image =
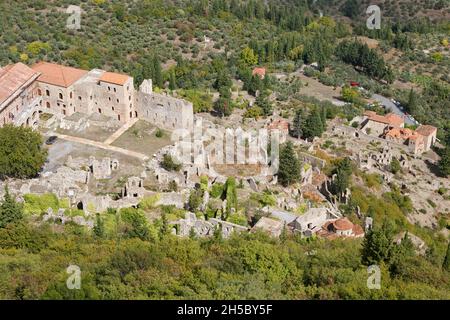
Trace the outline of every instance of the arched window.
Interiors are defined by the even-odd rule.
[[[46,92],[46,96],[50,96],[50,92],[47,88]]]
[[[50,109],[50,102],[46,102],[46,107]]]
[[[41,89],[38,89],[37,92],[39,96],[42,96],[42,92]]]
[[[63,100],[61,99],[63,99],[63,94],[61,93],[59,93],[59,99]]]

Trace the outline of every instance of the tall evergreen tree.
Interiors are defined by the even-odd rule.
[[[408,99],[407,106],[409,113],[414,114],[417,110],[417,98],[416,94],[412,88],[409,93]]]
[[[278,177],[278,182],[285,187],[295,183],[299,181],[301,177],[300,168],[300,162],[293,148],[293,145],[290,141],[280,148],[279,164]]]
[[[268,96],[266,92],[263,92],[257,97],[255,102],[257,106],[259,106],[262,110],[265,116],[269,116],[273,114],[273,107],[271,103],[268,98]]]
[[[5,186],[4,193],[4,198],[0,206],[0,228],[4,228],[7,225],[11,223],[16,223],[23,219],[23,208],[21,204],[17,203],[14,197],[10,194],[8,186]]]
[[[378,230],[370,230],[365,236],[363,241],[362,256],[361,256],[363,265],[367,265],[378,264],[382,262],[388,262],[391,255],[391,249],[393,245],[391,236],[388,231],[384,227]]]
[[[443,266],[442,266],[444,270],[449,271],[450,273],[450,241],[447,247],[446,255],[444,259]]]
[[[162,88],[163,88],[163,77],[162,72],[161,63],[158,56],[156,55],[154,55],[153,59],[154,71],[153,78],[153,82],[157,87]]]
[[[293,122],[293,136],[299,139],[302,137],[303,133],[303,128],[302,130],[303,122],[303,110],[300,108],[298,108],[295,113],[294,119]]]
[[[105,229],[104,222],[101,216],[97,212],[96,217],[96,221],[94,226],[93,231],[96,237],[103,238],[105,234]]]
[[[169,89],[172,90],[176,90],[177,88],[176,80],[176,76],[174,71],[172,71],[171,73],[170,71],[169,82]]]
[[[340,162],[335,171],[336,175],[335,179],[332,183],[330,190],[333,194],[338,195],[340,201],[341,196],[346,190],[349,186],[350,184],[350,180],[352,172],[352,167],[350,158],[346,158]]]
[[[323,134],[324,129],[320,112],[318,108],[315,108],[306,119],[303,128],[303,133],[304,137],[309,138],[319,137]]]
[[[441,172],[445,177],[450,176],[450,146],[446,146],[444,150],[442,151],[441,158],[439,161],[438,165]]]

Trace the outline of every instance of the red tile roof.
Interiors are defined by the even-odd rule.
[[[105,72],[100,78],[99,80],[101,81],[119,85],[124,85],[130,78],[130,76],[122,74],[115,73],[109,72]]]
[[[341,218],[333,222],[334,228],[337,230],[349,230],[353,229],[353,224],[348,218],[344,217],[345,218]]]
[[[70,86],[89,72],[88,71],[47,62],[40,62],[31,67],[32,69],[41,73],[41,75],[38,79],[38,81],[57,86],[66,88]]]
[[[412,139],[416,139],[418,135],[417,133],[410,129],[406,128],[394,128],[390,130],[386,133],[387,138],[388,137],[396,138],[400,139],[404,139],[404,140],[412,138]]]
[[[4,102],[18,90],[23,86],[39,75],[39,73],[33,70],[27,66],[22,63],[15,63],[17,64],[7,66],[3,68],[0,68],[0,104]]]
[[[437,130],[437,128],[433,126],[429,125],[422,125],[418,127],[415,132],[423,136],[428,136],[434,134]]]
[[[254,75],[258,75],[261,77],[259,78],[264,78],[266,74],[266,69],[262,67],[258,67],[254,68],[252,73],[253,77]]]
[[[289,122],[285,120],[281,119],[278,119],[273,121],[268,125],[268,129],[271,130],[276,130],[274,129],[283,130],[289,130]]]
[[[402,117],[397,115],[393,113],[389,113],[384,116],[378,115],[375,112],[371,111],[365,111],[363,114],[367,116],[369,120],[386,124],[393,126],[398,127],[402,126],[404,123],[404,121]]]

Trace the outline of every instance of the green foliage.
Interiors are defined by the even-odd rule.
[[[190,210],[193,212],[197,211],[202,203],[203,199],[203,193],[201,189],[200,188],[196,188],[191,191],[188,202]]]
[[[96,217],[96,221],[93,230],[94,235],[98,237],[99,238],[103,238],[105,235],[105,227],[103,218],[97,212]]]
[[[397,158],[393,158],[390,164],[390,171],[394,174],[396,174],[401,171],[401,165],[398,159]]]
[[[448,146],[443,150],[439,164],[438,162],[440,172],[445,176],[450,176],[450,146]]]
[[[371,174],[364,174],[363,176],[365,183],[368,188],[373,188],[378,189],[382,186],[383,182],[383,180],[381,176],[378,174],[375,173]]]
[[[42,149],[42,139],[41,135],[30,128],[22,127],[18,127],[10,125],[6,125],[0,128],[0,141],[3,141],[0,145],[0,179],[11,178],[31,178],[37,175],[43,166],[46,159],[46,151]]]
[[[245,47],[241,52],[240,58],[242,63],[246,66],[249,67],[256,66],[254,65],[258,64],[258,57],[251,48],[247,47]]]
[[[210,196],[214,198],[218,198],[221,197],[224,191],[224,184],[216,182],[212,185],[210,193]]]
[[[214,109],[215,111],[220,117],[229,116],[231,115],[233,110],[233,106],[230,98],[226,97],[225,97],[221,95],[214,105]]]
[[[160,195],[159,194],[155,194],[153,195],[144,197],[140,202],[138,206],[141,209],[145,210],[149,210],[155,208],[156,204],[160,199]]]
[[[352,103],[356,103],[359,102],[360,98],[360,95],[357,89],[353,88],[349,86],[344,86],[342,89],[341,96],[342,94],[342,99],[346,102]]]
[[[226,217],[228,217],[231,213],[231,209],[234,208],[237,212],[237,194],[236,181],[234,177],[228,177],[226,181],[224,186],[226,201],[227,199],[226,213]]]
[[[203,91],[191,89],[187,90],[178,90],[177,92],[180,96],[189,101],[193,103],[194,111],[195,113],[202,112],[208,112],[212,110],[213,108],[212,96]]]
[[[14,224],[22,220],[23,216],[23,209],[22,205],[16,202],[15,198],[11,195],[7,186],[6,186],[4,190],[4,195],[3,200],[0,205],[0,229],[5,227],[10,223]]]
[[[352,164],[350,158],[345,158],[339,162],[335,170],[336,176],[335,180],[332,182],[330,190],[333,194],[338,195],[339,199],[346,190],[350,185],[352,170]]]
[[[368,48],[367,44],[363,44],[357,41],[349,41],[345,40],[339,44],[336,49],[337,56],[343,61],[363,70],[368,76],[378,79],[383,79],[389,82],[393,82],[393,76],[392,71],[389,66],[387,66],[382,56],[379,55],[376,50]]]
[[[263,111],[259,106],[255,105],[254,106],[247,108],[243,116],[245,118],[250,118],[257,119],[262,116],[264,112]]]
[[[366,265],[380,264],[382,262],[388,263],[391,256],[391,251],[393,247],[393,241],[392,236],[389,230],[384,226],[378,230],[372,230],[367,233],[364,238],[361,258],[362,258],[362,263]]]
[[[314,108],[310,114],[305,120],[303,126],[303,135],[305,138],[309,138],[320,137],[324,131],[325,129],[325,125],[322,119],[320,111],[318,108]]]
[[[262,207],[269,206],[275,206],[277,201],[275,195],[272,194],[268,191],[266,191],[262,193],[252,193],[250,198],[258,202]]]
[[[273,107],[271,103],[268,98],[268,96],[266,92],[262,93],[257,97],[255,102],[256,104],[261,110],[264,116],[269,116],[273,114]]]
[[[145,216],[141,210],[132,208],[120,209],[120,216],[122,224],[121,225],[121,231],[125,237],[132,238],[138,238],[142,240],[150,240],[151,238],[149,227],[147,220]]]
[[[294,119],[293,122],[293,128],[292,133],[293,131],[293,136],[297,138],[301,138],[303,134],[303,127],[302,129],[303,124],[304,114],[303,109],[299,108],[298,108],[295,113]]]
[[[59,209],[68,207],[67,203],[60,201],[56,195],[52,193],[49,193],[40,195],[34,194],[24,194],[24,214],[40,214],[46,212],[50,207],[55,213]]]
[[[300,169],[300,163],[291,142],[288,142],[280,148],[279,164],[278,177],[278,181],[281,185],[286,186],[296,183],[300,180],[301,176]]]
[[[447,247],[447,249],[443,264],[442,268],[448,272],[450,272],[450,242]]]
[[[155,136],[158,138],[162,138],[164,135],[164,131],[158,128],[155,133]]]
[[[407,213],[412,212],[413,208],[412,202],[408,195],[402,195],[400,191],[397,186],[393,186],[391,187],[392,191],[385,194],[384,195],[385,198],[390,200],[396,204],[404,213]]]
[[[243,214],[237,213],[233,213],[235,214],[230,214],[227,219],[227,221],[232,223],[244,226],[247,226],[248,224],[247,219]]]
[[[176,162],[175,161],[171,155],[167,154],[165,154],[161,163],[162,168],[163,168],[168,171],[178,171],[181,169],[182,165]]]

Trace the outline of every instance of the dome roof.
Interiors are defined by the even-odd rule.
[[[339,219],[334,222],[334,226],[336,230],[351,230],[353,227],[353,223],[348,220],[349,219],[345,217]]]

